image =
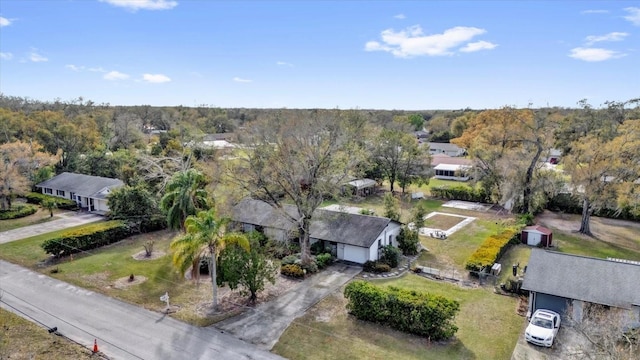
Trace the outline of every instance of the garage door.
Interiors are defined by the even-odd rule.
[[[537,246],[541,241],[541,234],[532,232],[528,232],[527,239],[527,245],[533,246]]]
[[[534,311],[538,309],[545,309],[552,310],[558,313],[564,317],[567,310],[568,306],[570,300],[566,298],[545,294],[537,293],[535,297],[535,302]]]

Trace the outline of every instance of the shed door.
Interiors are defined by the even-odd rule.
[[[535,299],[534,310],[542,309],[546,309],[554,311],[564,317],[568,307],[569,299],[548,294],[536,293]]]
[[[532,232],[528,232],[527,239],[527,245],[536,246],[541,242],[541,234],[539,233]]]

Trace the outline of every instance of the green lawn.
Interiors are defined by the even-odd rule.
[[[556,245],[554,250],[562,252],[580,255],[603,258],[611,257],[640,261],[640,238],[636,238],[635,241],[637,244],[636,248],[624,247],[612,242],[608,242],[583,236],[575,236],[570,234],[554,231],[553,237],[553,241]]]
[[[418,259],[418,265],[433,267],[439,267],[454,268],[459,271],[464,271],[464,265],[469,257],[485,239],[488,236],[499,232],[503,228],[504,224],[500,221],[482,219],[478,218],[453,234],[444,240],[429,237],[421,236],[420,240],[423,246],[427,248],[429,252],[423,252]]]
[[[51,217],[49,211],[41,208],[39,208],[37,212],[31,215],[21,218],[4,220],[0,220],[0,232],[6,231],[22,227],[36,224],[43,223],[53,220],[59,219],[59,217],[55,216],[56,214],[62,211],[54,208],[54,217]]]
[[[445,296],[461,302],[461,310],[455,321],[459,329],[454,340],[446,343],[429,343],[427,339],[399,332],[379,325],[357,320],[347,314],[345,308],[346,302],[341,293],[337,293],[323,300],[304,316],[296,320],[285,332],[273,349],[275,353],[291,359],[462,359],[509,359],[524,320],[515,313],[516,299],[495,294],[485,289],[464,289],[454,284],[432,281],[413,274],[407,274],[399,279],[375,281],[382,286],[394,286],[424,291]]]
[[[498,278],[497,283],[498,284],[506,282],[509,278],[513,278],[512,271],[512,265],[519,263],[520,265],[519,271],[521,273],[523,269],[528,263],[528,262],[532,247],[525,245],[521,244],[519,245],[515,245],[510,247],[507,251],[498,261],[502,266],[502,271]]]

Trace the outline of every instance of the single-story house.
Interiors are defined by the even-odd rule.
[[[325,248],[331,249],[332,254],[341,260],[362,264],[367,261],[374,261],[379,259],[382,247],[388,245],[397,246],[397,239],[402,224],[388,218],[321,209],[317,209],[311,221],[310,228],[310,243],[323,242]],[[298,229],[293,219],[299,217],[295,206],[285,204],[281,209],[277,209],[263,201],[252,199],[244,199],[233,208],[232,220],[241,227],[243,231],[258,230],[274,240],[286,241],[296,238]]]
[[[465,149],[461,148],[454,144],[450,143],[444,143],[428,142],[429,150],[430,155],[441,154],[445,154],[450,156],[455,157],[463,156],[465,153]]]
[[[574,255],[539,249],[532,249],[523,282],[522,289],[529,291],[529,315],[539,309],[549,309],[557,312],[566,318],[570,318],[580,323],[584,318],[592,304],[602,305],[610,310],[615,309],[622,314],[625,324],[620,325],[636,327],[640,325],[640,263],[631,261],[611,260]]]
[[[440,164],[434,167],[435,174],[434,177],[438,179],[448,180],[463,181],[469,181],[470,177],[471,166],[463,165]]]
[[[111,190],[124,186],[124,183],[118,179],[64,172],[35,186],[41,189],[42,193],[76,201],[80,207],[92,212],[105,213],[109,211],[107,196]]]
[[[377,182],[374,180],[365,178],[363,179],[357,179],[347,182],[344,187],[344,191],[346,192],[350,190],[353,195],[362,196],[367,196],[375,192],[377,186]]]
[[[214,134],[207,134],[203,136],[200,140],[196,141],[192,141],[184,145],[190,147],[198,147],[208,149],[230,149],[238,146],[234,143],[236,138],[235,133],[216,133]]]
[[[441,164],[454,165],[458,165],[473,166],[474,164],[473,160],[468,158],[460,157],[453,157],[442,153],[440,154],[435,154],[431,156],[431,163],[430,161],[431,168]]]
[[[415,135],[417,140],[421,143],[426,139],[429,137],[429,132],[422,130],[417,130],[419,131],[414,131],[414,135]]]
[[[545,227],[538,225],[528,226],[522,229],[521,236],[521,242],[526,245],[535,246],[542,245],[540,246],[548,247],[552,245],[552,239],[553,235],[551,230]]]

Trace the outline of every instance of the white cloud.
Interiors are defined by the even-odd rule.
[[[624,17],[625,20],[630,21],[633,25],[640,26],[640,8],[636,7],[628,7],[624,9],[624,10],[630,14]]]
[[[495,48],[499,45],[489,42],[485,41],[479,41],[477,42],[469,43],[460,49],[461,52],[474,52],[484,50],[490,50]]]
[[[9,52],[0,52],[0,59],[7,60],[11,60],[13,58],[13,54]]]
[[[291,63],[286,62],[282,61],[278,61],[275,63],[279,66],[293,67],[294,65]]]
[[[417,56],[437,56],[452,55],[455,48],[478,35],[484,34],[486,30],[473,27],[464,27],[460,26],[448,29],[441,34],[425,35],[420,26],[417,25],[398,32],[392,29],[388,29],[381,32],[381,36],[382,42],[374,41],[370,41],[365,44],[365,51],[383,51],[392,53],[395,57],[407,58]]]
[[[249,79],[243,79],[238,77],[234,77],[233,80],[233,81],[243,83],[249,83],[253,81]]]
[[[122,7],[132,11],[143,10],[166,10],[174,8],[178,5],[178,1],[168,0],[99,0],[117,7]]]
[[[585,61],[590,62],[596,62],[623,57],[627,54],[620,53],[612,50],[600,48],[585,48],[579,47],[571,50],[569,57],[576,59]]]
[[[122,73],[117,71],[110,71],[103,76],[104,79],[112,81],[119,80],[125,80],[129,78],[130,76],[127,74]]]
[[[396,19],[404,19],[407,17],[403,14],[398,14],[393,17]]]
[[[592,10],[587,10],[581,11],[581,14],[605,14],[610,12],[608,10],[596,9],[590,9]]]
[[[84,70],[84,66],[77,66],[72,64],[68,64],[64,67],[67,68],[73,71],[79,72]]]
[[[161,74],[143,74],[143,80],[150,83],[161,83],[170,82],[171,80],[168,76]]]
[[[11,25],[12,21],[12,20],[2,17],[0,17],[0,27],[3,27]]]
[[[88,68],[87,70],[91,72],[106,72],[106,70],[101,67],[95,67],[93,68]]]
[[[47,62],[48,60],[49,59],[37,53],[37,50],[33,49],[29,55],[29,60],[33,62]]]
[[[623,32],[612,32],[607,34],[599,36],[593,35],[585,37],[585,41],[587,45],[591,45],[597,42],[608,41],[620,41],[624,40],[624,38],[630,34]]]

